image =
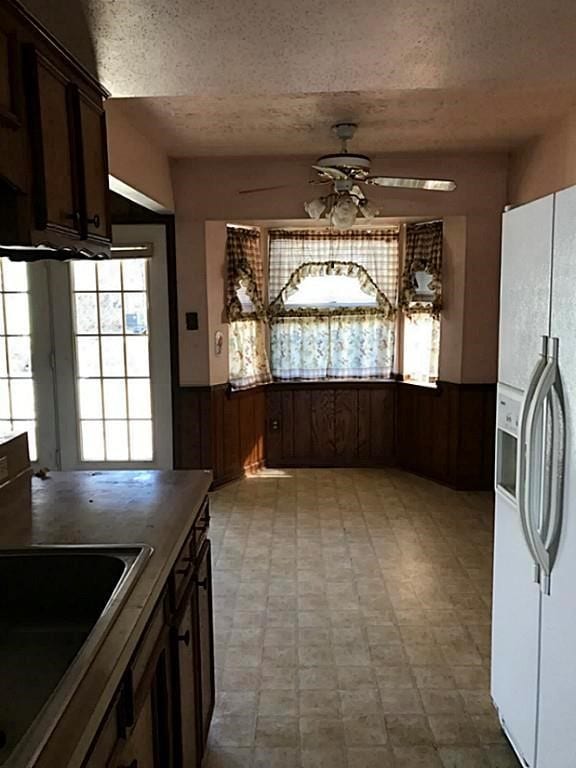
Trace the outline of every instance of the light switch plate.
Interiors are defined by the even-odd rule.
[[[8,477],[8,460],[7,456],[2,456],[0,459],[0,483],[4,482]]]

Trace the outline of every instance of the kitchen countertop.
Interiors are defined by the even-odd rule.
[[[92,471],[52,473],[46,480],[32,479],[32,513],[12,516],[3,521],[0,530],[0,548],[47,544],[148,544],[155,549],[136,582],[118,616],[78,687],[65,713],[54,729],[44,749],[32,764],[38,768],[79,768],[102,720],[155,606],[189,530],[212,481],[212,472],[197,470],[193,471]]]

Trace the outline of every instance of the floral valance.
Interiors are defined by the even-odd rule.
[[[364,267],[353,262],[335,261],[327,262],[308,262],[300,265],[290,276],[284,288],[269,307],[269,315],[271,319],[281,317],[300,316],[322,316],[356,314],[366,315],[371,314],[376,314],[386,319],[391,318],[394,314],[395,309],[389,299],[380,289]],[[319,276],[344,276],[357,278],[361,288],[366,294],[375,298],[376,306],[370,307],[355,306],[332,309],[319,307],[286,307],[286,300],[297,291],[300,284],[305,278]]]
[[[227,272],[226,295],[226,311],[228,321],[251,318],[262,319],[266,317],[266,312],[263,297],[263,273],[259,231],[228,227],[226,247]],[[251,304],[249,308],[243,306],[238,294],[240,288],[244,288]]]
[[[399,231],[398,227],[375,230],[270,230],[269,235],[269,295],[273,305],[293,278],[294,273],[304,265],[311,263],[321,264],[332,263],[354,264],[361,267],[392,306],[396,306],[398,297]]]
[[[443,226],[441,221],[406,225],[406,239],[405,256],[400,299],[400,304],[407,313],[425,312],[437,315],[442,307],[442,270]]]

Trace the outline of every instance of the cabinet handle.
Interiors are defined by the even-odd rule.
[[[178,641],[184,642],[184,643],[187,647],[190,643],[190,630],[186,630],[185,634],[179,635],[178,636]]]
[[[197,585],[199,588],[206,589],[208,588],[208,577],[205,578],[205,579],[197,581]]]
[[[100,218],[98,214],[95,214],[92,219],[87,219],[87,223],[89,224],[93,224],[95,228],[99,229],[100,225]]]

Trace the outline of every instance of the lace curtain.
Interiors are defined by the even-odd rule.
[[[270,272],[271,368],[275,380],[318,379],[390,378],[393,368],[395,333],[394,317],[398,300],[398,252],[399,236],[397,228],[377,231],[331,231],[327,232],[271,231],[269,243]],[[326,276],[343,275],[357,278],[363,291],[375,298],[375,306],[286,307],[285,302],[296,290],[300,282],[310,276]]]
[[[442,266],[443,228],[442,221],[417,224],[409,224],[406,228],[406,242],[405,255],[400,302],[401,306],[407,314],[423,312],[437,316],[442,308]]]
[[[386,320],[376,315],[339,315],[321,317],[298,317],[280,318],[271,325],[271,361],[274,378],[278,380],[305,379],[316,379],[389,378],[393,369],[395,321]]]
[[[260,241],[260,235],[258,231],[229,227],[227,232],[226,255],[227,267],[226,304],[227,318],[229,322],[229,382],[233,389],[243,389],[268,383],[272,380],[267,352],[265,319],[266,313],[263,297],[263,274]],[[246,295],[247,300],[241,301],[242,292]]]

